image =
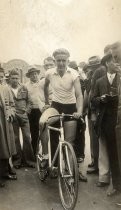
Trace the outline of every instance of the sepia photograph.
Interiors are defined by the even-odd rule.
[[[0,210],[110,210],[114,210],[121,209],[121,0],[0,0]]]

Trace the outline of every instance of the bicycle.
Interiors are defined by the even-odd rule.
[[[78,174],[78,166],[76,156],[73,147],[69,142],[65,141],[64,123],[64,119],[67,117],[73,120],[74,119],[73,115],[65,114],[60,114],[55,116],[51,116],[48,120],[53,117],[59,117],[60,124],[60,128],[54,127],[49,125],[47,120],[47,128],[49,138],[48,145],[49,160],[49,164],[46,176],[43,177],[47,177],[53,171],[55,160],[56,162],[57,156],[58,158],[58,182],[60,199],[63,207],[66,210],[73,210],[76,204],[78,195],[78,179],[79,181]],[[59,140],[57,148],[54,155],[53,160],[51,157],[51,149],[50,134],[50,130],[53,130],[59,132]],[[41,174],[41,170],[40,165],[43,158],[41,142],[41,140],[38,147],[37,158],[37,169],[39,177],[43,182],[46,179],[42,179]]]

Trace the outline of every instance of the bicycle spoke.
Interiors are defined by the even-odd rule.
[[[73,197],[71,193],[69,188],[70,188],[69,184],[65,178],[64,180],[65,186],[70,196],[72,203],[73,201]]]

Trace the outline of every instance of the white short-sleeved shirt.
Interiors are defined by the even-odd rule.
[[[76,103],[76,100],[74,86],[74,82],[79,76],[78,72],[77,71],[70,68],[67,68],[66,72],[64,73],[63,77],[60,76],[57,71],[56,68],[52,68],[54,69],[50,69],[46,72],[45,77],[46,78],[49,80],[52,88],[52,101],[53,101],[64,104],[71,104]]]
[[[32,83],[30,80],[29,82],[25,84],[28,90],[28,92],[30,96],[32,109],[37,109],[35,108],[42,110],[43,106],[44,108],[45,103],[44,92],[43,88],[44,84],[42,83],[45,81],[41,81],[41,80],[35,83]]]

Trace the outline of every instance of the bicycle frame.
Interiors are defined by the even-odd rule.
[[[66,115],[57,115],[52,117],[54,117],[59,116],[60,124],[60,128],[57,128],[49,125],[47,121],[47,128],[49,140],[48,141],[48,145],[49,161],[49,167],[52,171],[52,169],[56,160],[58,153],[60,156],[60,158],[62,154],[62,145],[63,145],[65,141],[64,136],[64,131],[63,120],[64,116],[67,116],[72,117],[72,115],[68,115],[64,114]],[[60,136],[59,134],[59,142],[53,158],[53,159],[52,161],[51,154],[51,145],[50,134],[50,130],[53,130],[59,132]],[[64,175],[62,171],[62,158],[61,158],[60,159],[59,166],[60,164],[60,172],[63,178],[64,177],[68,177],[66,176],[71,177],[72,175],[72,173],[70,164],[69,160],[69,156],[66,146],[65,147],[65,151],[67,159],[67,161],[69,172],[70,175]]]

